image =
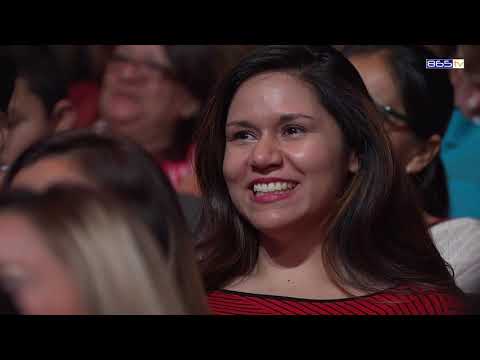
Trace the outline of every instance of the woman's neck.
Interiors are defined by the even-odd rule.
[[[298,229],[289,235],[284,232],[279,237],[262,236],[260,243],[258,258],[256,266],[252,274],[231,283],[226,289],[254,293],[313,299],[336,299],[351,296],[346,292],[336,285],[329,275],[323,260],[322,249],[324,241],[323,235],[325,231],[319,231],[299,234]],[[349,289],[353,295],[365,295],[362,293],[358,293]]]

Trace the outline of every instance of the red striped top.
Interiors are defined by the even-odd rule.
[[[208,294],[208,303],[213,314],[220,315],[458,315],[465,314],[465,306],[461,297],[447,293],[430,290],[421,290],[410,287],[402,287],[402,293],[398,293],[391,290],[387,290],[364,296],[334,300],[315,300],[269,295],[263,295],[225,290],[216,290]]]

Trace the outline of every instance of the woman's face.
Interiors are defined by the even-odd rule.
[[[164,46],[156,45],[120,45],[115,48],[111,59],[107,64],[104,76],[100,100],[100,116],[107,121],[114,132],[131,138],[143,145],[145,139],[156,133],[161,134],[174,126],[179,118],[184,115],[184,111],[188,108],[187,99],[190,100],[184,87],[172,77],[173,67]]]
[[[320,103],[312,88],[305,82],[290,74],[279,72],[272,72],[258,75],[248,80],[240,86],[233,99],[228,113],[226,125],[226,146],[223,167],[223,173],[232,200],[239,212],[251,222],[258,230],[268,232],[281,230],[296,225],[318,225],[331,208],[332,204],[342,193],[349,170],[354,170],[357,161],[349,153],[344,142],[342,133],[335,120]]]
[[[371,55],[357,55],[350,58],[350,60],[360,74],[370,94],[376,103],[382,106],[389,106],[394,110],[402,114],[406,113],[401,96],[398,91],[391,73],[385,60],[385,54],[373,54]],[[417,152],[419,141],[406,123],[390,115],[385,115],[384,127],[388,134],[392,144],[394,153],[397,158],[405,168],[408,164]]]
[[[2,212],[0,216],[0,226],[2,230],[0,234],[0,282],[4,289],[11,295],[22,314],[54,315],[87,314],[87,307],[83,302],[80,290],[69,270],[59,259],[50,252],[46,245],[44,236],[27,218],[14,212]]]

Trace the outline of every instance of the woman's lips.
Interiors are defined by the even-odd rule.
[[[263,193],[259,194],[254,194],[253,197],[253,201],[259,203],[270,203],[280,201],[285,199],[289,197],[294,193],[294,189],[282,192]]]

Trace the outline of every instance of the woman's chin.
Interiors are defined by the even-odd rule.
[[[289,228],[294,228],[296,223],[299,221],[299,218],[290,214],[267,214],[263,215],[260,215],[251,220],[254,227],[262,233],[268,233],[283,232],[288,231]]]

